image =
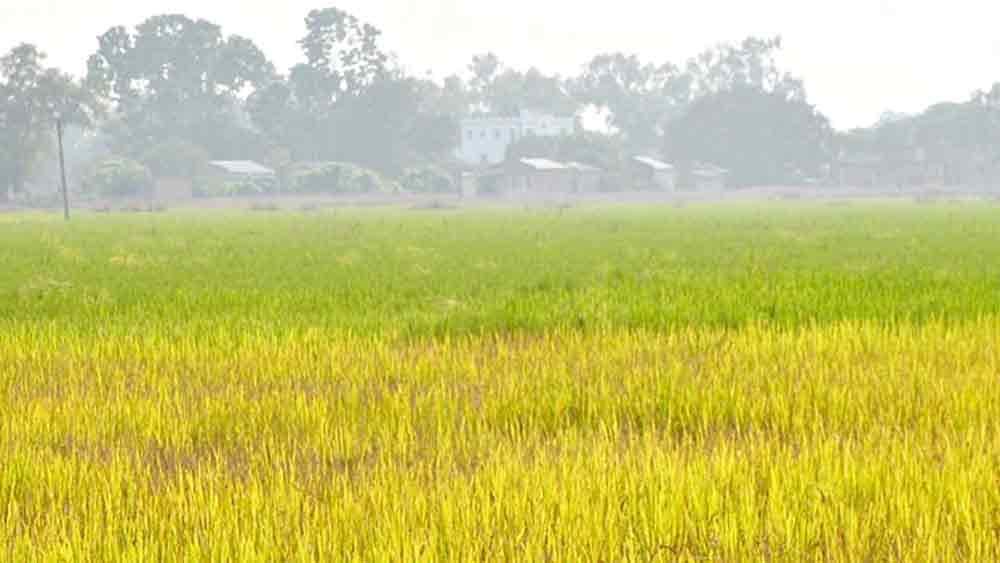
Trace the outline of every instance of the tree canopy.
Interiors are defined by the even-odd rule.
[[[833,132],[827,119],[806,102],[783,91],[765,91],[747,84],[738,84],[725,90],[702,97],[684,115],[669,125],[666,137],[666,152],[670,159],[682,165],[702,161],[730,169],[732,182],[738,185],[771,184],[800,180],[804,177],[820,177],[833,155]]]
[[[21,191],[40,158],[50,146],[57,120],[82,126],[90,126],[96,114],[96,105],[90,93],[67,74],[45,66],[46,55],[32,44],[20,44],[0,58],[0,199],[6,199],[11,188],[16,192]]]
[[[238,36],[224,36],[220,26],[204,20],[194,20],[182,15],[169,14],[151,17],[131,31],[122,26],[112,27],[98,39],[98,49],[88,60],[87,86],[111,108],[111,118],[106,125],[116,152],[137,156],[165,139],[179,138],[203,147],[216,157],[235,156],[235,151],[258,154],[263,144],[248,127],[241,103],[256,90],[265,86],[277,78],[274,66],[251,40]]]

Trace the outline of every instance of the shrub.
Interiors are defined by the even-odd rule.
[[[150,194],[154,185],[153,177],[148,168],[138,162],[125,158],[111,158],[99,162],[84,179],[82,183],[85,191],[95,193],[103,197],[131,197]]]
[[[423,193],[453,193],[458,191],[458,186],[453,177],[446,171],[436,166],[426,166],[407,170],[404,174],[401,182],[404,189],[412,192]]]
[[[235,197],[260,195],[274,191],[276,183],[270,179],[247,179],[236,180],[208,180],[200,182],[194,190],[195,195],[199,197]]]
[[[391,191],[388,183],[376,172],[347,163],[328,163],[320,166],[305,170],[294,174],[293,181],[294,191],[304,193],[353,194]]]
[[[228,197],[261,195],[266,192],[266,188],[258,181],[247,179],[242,180],[230,181],[223,183],[223,195]]]

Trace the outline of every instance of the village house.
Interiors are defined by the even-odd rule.
[[[569,162],[565,164],[572,171],[573,177],[573,186],[572,191],[575,193],[594,193],[600,191],[602,183],[603,175],[602,170],[598,168],[584,163],[576,162]]]
[[[1000,185],[1000,158],[988,149],[949,150],[937,146],[933,152],[923,149],[911,149],[889,153],[842,153],[835,163],[835,177],[841,186],[860,188],[917,188],[956,187],[974,189],[989,189]]]
[[[866,188],[896,188],[940,186],[945,184],[946,171],[944,166],[928,159],[925,152],[917,149],[887,155],[863,153],[849,154],[842,154],[836,163],[836,175],[841,187]]]
[[[274,170],[252,161],[210,161],[206,181],[215,184],[228,184],[251,183],[264,187],[269,186],[273,187],[277,185],[277,175]]]
[[[475,173],[466,171],[463,171],[458,173],[460,184],[460,192],[463,198],[467,198],[476,197],[479,193],[480,189],[479,185],[480,183],[479,179]]]
[[[523,158],[518,160],[505,162],[492,167],[478,174],[479,192],[490,194],[564,194],[576,192],[583,171],[565,164],[545,158]],[[592,172],[587,171],[588,178]]]
[[[728,170],[712,163],[700,162],[696,162],[686,167],[683,177],[680,183],[683,187],[697,191],[722,191],[728,186],[730,173]]]
[[[650,157],[636,156],[628,161],[628,174],[634,188],[641,190],[672,191],[676,188],[677,178],[676,170],[672,165]]]
[[[461,120],[460,130],[461,137],[460,146],[456,149],[455,157],[466,166],[493,166],[501,163],[506,159],[508,147],[527,136],[552,137],[573,135],[575,128],[575,120],[571,117],[556,117],[551,115],[526,111],[522,111],[517,117],[480,117]]]
[[[252,161],[210,161],[211,175],[215,177],[222,178],[232,181],[254,179],[273,179],[276,174],[274,170]]]

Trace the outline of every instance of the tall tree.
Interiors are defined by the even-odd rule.
[[[296,159],[319,160],[338,158],[341,146],[350,144],[341,140],[346,135],[355,133],[344,128],[357,126],[360,117],[351,115],[345,110],[350,106],[370,115],[357,100],[367,96],[375,85],[387,79],[390,74],[390,57],[379,45],[381,31],[338,8],[311,11],[305,19],[306,35],[298,42],[307,61],[292,67],[287,80],[273,82],[250,97],[249,109],[253,123],[268,136],[272,143],[289,151]]]
[[[799,180],[801,176],[818,176],[833,156],[833,132],[827,119],[808,103],[785,92],[767,92],[743,83],[698,99],[685,115],[670,124],[666,135],[666,153],[671,160],[683,166],[698,161],[705,161],[728,168],[736,185],[766,184]]]
[[[381,31],[338,8],[310,12],[305,21],[307,32],[300,43],[307,61],[292,68],[287,81],[275,82],[251,96],[249,107],[254,123],[278,145],[288,150],[296,160],[344,160],[389,172],[399,172],[413,160],[439,158],[457,143],[457,128],[452,115],[467,111],[469,103],[463,83],[453,78],[445,81],[444,86],[407,76],[394,65],[392,56],[379,45]]]
[[[517,115],[521,110],[540,111],[562,116],[573,115],[578,111],[578,104],[560,77],[555,75],[548,75],[533,67],[524,72],[507,67],[502,62],[494,53],[474,56],[468,67],[471,77],[468,88],[476,112],[503,115]]]
[[[748,37],[738,44],[724,43],[704,51],[688,62],[686,71],[690,78],[695,96],[703,96],[744,87],[762,92],[780,92],[788,96],[802,100],[805,100],[805,90],[802,82],[786,72],[782,72],[777,60],[783,45],[782,40],[779,36],[771,38]]]
[[[380,79],[385,77],[389,69],[389,56],[379,45],[381,31],[369,24],[363,22],[351,14],[336,8],[310,11],[305,21],[308,33],[298,42],[306,57],[306,63],[298,65],[292,69],[290,77],[299,101],[305,108],[321,115],[327,115],[342,98],[361,96]]]
[[[690,98],[690,78],[675,66],[669,63],[658,65],[642,62],[638,56],[619,53],[601,54],[590,61],[582,73],[573,84],[574,92],[582,103],[594,106],[606,113],[609,127],[621,133],[629,144],[636,148],[643,149],[659,146],[663,128],[667,121],[677,116],[686,106]]]
[[[490,93],[496,80],[503,70],[504,66],[499,57],[494,52],[474,56],[468,67],[471,78],[469,82],[469,91],[474,100],[476,110],[480,112],[488,112],[492,109],[489,103]]]
[[[39,159],[50,146],[56,120],[61,119],[66,123],[87,126],[91,125],[97,104],[87,91],[71,77],[55,69],[44,67],[45,54],[32,44],[20,44],[0,59],[0,199],[6,199],[10,188],[17,192],[22,190]]]
[[[179,138],[201,145],[217,156],[248,148],[233,144],[248,142],[252,137],[240,115],[243,100],[252,92],[276,79],[275,69],[260,49],[250,40],[239,36],[224,36],[219,26],[204,20],[193,20],[183,15],[170,14],[151,17],[135,28],[134,33],[121,26],[111,28],[98,39],[98,51],[88,59],[88,84],[113,108],[113,119],[107,128],[121,153],[135,155],[148,149],[162,139]]]
[[[416,79],[417,94],[421,97],[423,109],[429,113],[448,116],[458,119],[467,115],[472,111],[475,98],[469,87],[461,77],[456,75],[449,75],[440,84],[430,79]]]
[[[502,114],[513,115],[525,110],[544,112],[559,116],[569,116],[577,114],[578,104],[568,92],[562,80],[557,76],[547,75],[536,68],[531,68],[524,72],[509,69],[500,74],[493,83],[487,102],[494,112]]]
[[[1000,87],[994,86],[991,90],[976,92],[966,103],[937,103],[919,114],[911,115],[887,113],[872,127],[848,132],[839,136],[840,150],[847,156],[863,155],[878,159],[887,170],[919,164],[932,171],[928,177],[953,185],[995,182],[997,174],[996,164],[1000,161]]]

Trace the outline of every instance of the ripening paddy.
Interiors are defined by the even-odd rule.
[[[340,210],[317,213],[183,212],[138,216],[81,216],[68,226],[48,215],[0,215],[0,561],[987,561],[1000,559],[1000,207],[989,204],[784,204],[672,208],[588,207],[565,210]]]

